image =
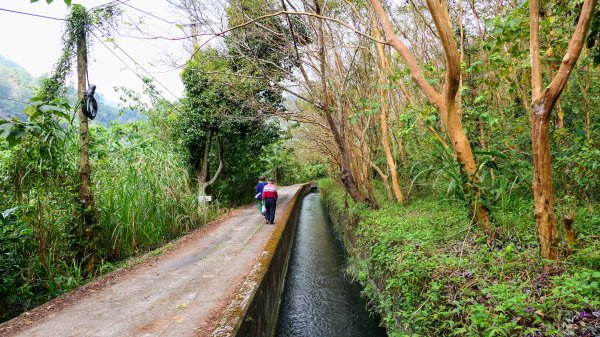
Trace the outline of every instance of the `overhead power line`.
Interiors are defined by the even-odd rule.
[[[13,10],[2,8],[0,8],[0,11],[4,11],[17,14],[25,15],[42,18],[60,21],[65,21],[65,19],[63,18],[59,18],[53,17],[37,14],[32,13],[24,12]]]
[[[170,24],[176,25],[179,23],[171,21],[170,21],[156,15],[152,13],[145,11],[134,6],[130,4],[126,3],[127,1],[118,0],[114,0],[120,4],[122,4],[140,12],[147,15],[167,23]]]
[[[24,104],[29,105],[30,103],[23,101],[15,99],[10,98],[0,97],[0,100],[12,101]]]
[[[128,64],[118,55],[116,54],[112,48],[111,48],[101,39],[91,30],[89,32],[108,50],[124,65],[131,71],[143,82],[145,82],[145,79],[136,71]],[[163,95],[154,88],[151,86],[148,87],[153,91],[170,105],[174,108],[175,108]]]
[[[138,62],[130,55],[118,45],[113,41],[112,43],[125,55],[133,62],[138,66],[156,82],[168,92],[176,98],[174,99],[178,99],[178,96],[176,95],[171,91],[170,91],[168,87],[164,85],[157,79]],[[93,26],[99,32],[106,38],[108,39],[110,37],[97,27]]]

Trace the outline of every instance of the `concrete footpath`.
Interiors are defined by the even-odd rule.
[[[224,219],[211,224],[175,242],[174,247],[162,256],[149,256],[139,264],[129,269],[113,272],[73,292],[51,301],[0,326],[0,336],[38,337],[83,336],[210,336],[218,324],[224,310],[235,296],[245,278],[259,258],[275,227],[282,225],[278,221],[286,208],[291,206],[290,201],[302,185],[280,188],[275,225],[266,225],[255,204],[235,211]]]

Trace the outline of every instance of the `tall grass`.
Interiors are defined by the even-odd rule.
[[[113,151],[98,160],[95,170],[97,205],[100,213],[98,247],[109,260],[119,259],[130,256],[135,253],[153,248],[178,235],[185,233],[198,226],[200,215],[197,211],[197,203],[187,169],[185,158],[171,144],[153,136],[137,137],[131,133],[126,137],[108,140],[119,144],[119,151]]]
[[[73,232],[78,227],[81,211],[78,196],[78,144],[75,132],[69,132],[65,143],[58,153],[62,155],[49,161],[33,149],[44,148],[44,143],[34,138],[28,139],[26,143],[0,152],[0,168],[5,178],[0,181],[0,294],[0,321],[8,319],[43,302],[75,288],[86,281],[76,256],[77,242]],[[191,180],[186,159],[171,137],[149,121],[119,125],[113,125],[109,128],[95,127],[91,129],[92,172],[98,216],[95,246],[102,263],[96,274],[111,270],[113,263],[154,248],[201,225],[205,217],[197,206],[197,189]],[[219,204],[210,207],[208,218],[212,218],[219,213]]]

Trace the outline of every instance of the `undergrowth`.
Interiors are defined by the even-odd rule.
[[[377,210],[373,211],[350,201],[345,209],[343,188],[328,179],[320,182],[323,199],[334,222],[350,230],[349,236],[354,237],[354,253],[348,265],[348,272],[364,286],[366,294],[382,318],[391,336],[600,336],[600,265],[598,261],[599,243],[592,238],[600,233],[597,205],[582,205],[577,210],[578,241],[572,253],[558,262],[546,261],[540,258],[534,222],[530,213],[531,203],[514,196],[502,204],[507,208],[494,210],[496,224],[502,234],[492,245],[487,245],[485,234],[472,224],[463,203],[431,195],[423,196],[403,206],[385,203]]]
[[[137,122],[124,125],[113,125],[109,128],[98,126],[91,129],[93,180],[99,220],[94,244],[100,261],[92,275],[84,275],[73,247],[77,243],[73,233],[78,218],[76,149],[73,140],[62,152],[62,157],[52,157],[52,166],[44,162],[31,150],[37,142],[34,138],[28,143],[4,150],[0,144],[0,169],[4,179],[0,181],[0,311],[0,322],[9,319],[26,310],[78,287],[93,278],[119,267],[128,258],[154,249],[202,225],[204,218],[196,202],[197,189],[191,180],[186,160],[173,142],[149,122]],[[225,209],[213,202],[209,208],[208,221],[217,216]]]

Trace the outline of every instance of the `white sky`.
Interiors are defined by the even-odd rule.
[[[64,22],[0,11],[0,54],[24,67],[35,77],[50,73],[61,52],[61,38],[64,27]],[[176,96],[180,97],[183,89],[179,75],[181,70],[172,65],[176,63],[182,65],[191,54],[186,48],[189,41],[143,40],[119,36],[121,34],[140,36],[139,32],[134,31],[125,24],[120,24],[119,34],[114,34],[116,43]],[[125,86],[141,93],[142,87],[141,81],[132,71],[128,69],[97,40],[92,35],[93,45],[89,54],[89,75],[90,83],[95,84],[98,92],[111,101],[117,102],[119,95],[113,90],[113,86]],[[68,9],[63,0],[55,0],[49,5],[43,0],[33,3],[28,0],[0,0],[0,8],[62,18],[66,16]],[[175,25],[151,17],[124,5],[119,6],[126,11],[122,17],[124,22],[138,21],[141,19],[144,23],[140,28],[153,35],[168,36],[183,36],[182,30]],[[172,6],[165,0],[129,0],[128,4],[167,20],[185,23],[185,18],[177,14]],[[88,9],[98,5],[110,2],[110,0],[74,0],[73,3],[81,3]],[[135,64],[111,44],[107,43],[130,67],[136,69]],[[155,83],[164,98],[172,101],[176,98],[157,83]],[[149,77],[144,71],[137,66],[137,72],[141,75]],[[69,82],[74,83],[76,77],[72,76]]]

